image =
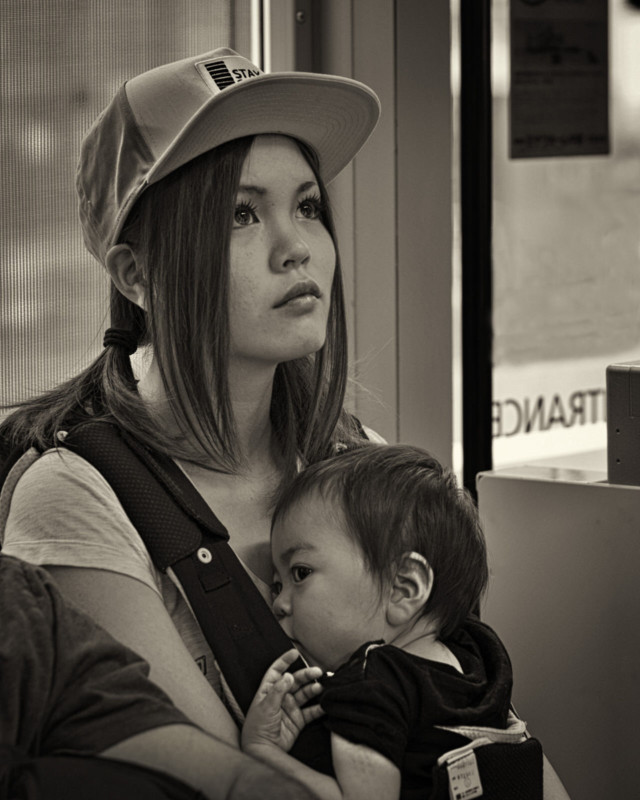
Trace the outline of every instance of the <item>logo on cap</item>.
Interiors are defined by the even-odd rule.
[[[214,61],[216,62],[205,63],[204,67],[213,79],[217,87],[222,90],[235,82],[225,63],[222,61]]]
[[[259,68],[244,58],[231,56],[227,58],[204,62],[199,62],[196,67],[209,86],[217,93],[223,91],[233,85],[263,74]]]

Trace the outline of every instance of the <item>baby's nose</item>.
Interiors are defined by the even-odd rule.
[[[275,597],[272,607],[273,612],[278,620],[280,621],[289,613],[283,595],[283,591]]]

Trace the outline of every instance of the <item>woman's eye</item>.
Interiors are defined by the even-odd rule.
[[[234,213],[234,224],[239,227],[247,226],[258,222],[255,206],[250,203],[241,203],[236,206]]]
[[[296,566],[291,569],[292,578],[295,583],[299,583],[305,580],[313,571],[311,568],[302,566]]]
[[[302,217],[311,220],[319,219],[321,217],[322,209],[322,204],[320,196],[311,196],[303,199],[299,204],[298,208]]]

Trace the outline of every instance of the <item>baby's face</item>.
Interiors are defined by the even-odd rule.
[[[291,508],[287,514],[275,523],[272,534],[272,555],[275,568],[275,584],[279,592],[274,602],[274,609],[284,630],[308,661],[326,671],[334,671],[364,642],[386,638],[386,604],[383,600],[378,582],[367,569],[359,548],[348,533],[342,511],[317,493],[313,493]]]

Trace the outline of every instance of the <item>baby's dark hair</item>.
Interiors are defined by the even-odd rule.
[[[459,487],[454,475],[426,451],[410,445],[365,444],[361,447],[314,464],[298,474],[280,496],[273,515],[274,521],[285,516],[290,508],[313,492],[318,492],[325,500],[339,503],[350,532],[361,549],[367,566],[383,585],[393,578],[394,570],[404,553],[415,550],[429,562],[434,574],[434,586],[422,614],[431,616],[438,625],[440,638],[448,638],[469,614],[475,612],[488,582],[486,546],[475,503],[466,489]]]

